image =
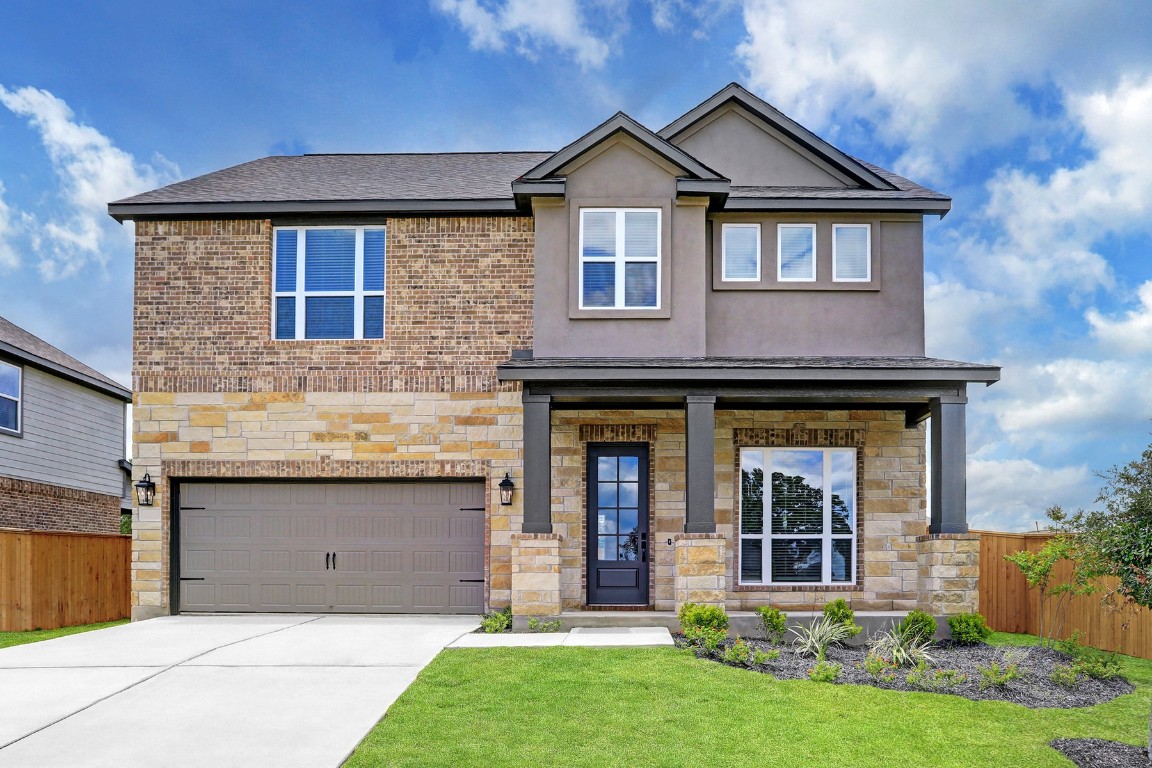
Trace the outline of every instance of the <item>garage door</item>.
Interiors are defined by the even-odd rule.
[[[180,485],[179,538],[179,605],[181,611],[400,613],[480,613],[483,607],[485,486],[478,482],[398,482],[394,483],[188,483]]]

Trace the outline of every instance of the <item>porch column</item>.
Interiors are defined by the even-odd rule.
[[[523,424],[524,476],[523,505],[524,510],[523,533],[552,533],[551,514],[550,408],[551,396],[525,393],[522,398],[524,416]]]
[[[966,513],[966,435],[965,412],[967,398],[963,396],[943,396],[930,400],[932,465],[931,469],[930,534],[964,534],[968,532]]]
[[[715,467],[714,463],[715,395],[687,395],[685,407],[686,453],[686,494],[685,533],[715,533]]]

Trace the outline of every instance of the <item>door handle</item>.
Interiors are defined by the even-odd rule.
[[[330,563],[331,553],[326,553],[326,569],[327,571],[330,567]]]
[[[332,570],[336,570],[336,552],[332,552]]]
[[[648,550],[648,535],[646,532],[640,534],[640,554],[641,562],[647,562]]]

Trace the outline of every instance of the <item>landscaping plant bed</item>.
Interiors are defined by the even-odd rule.
[[[955,645],[945,642],[930,650],[932,661],[918,671],[909,667],[885,669],[874,675],[865,669],[868,647],[829,647],[826,654],[828,664],[841,666],[840,672],[832,682],[872,686],[890,690],[946,693],[971,699],[1008,701],[1032,708],[1076,708],[1103,703],[1134,690],[1134,686],[1120,675],[1101,680],[1081,674],[1063,684],[1052,679],[1066,673],[1075,659],[1062,651],[1038,647],[996,647],[985,645]],[[692,648],[699,657],[774,676],[779,679],[809,679],[817,664],[816,658],[798,655],[789,644],[775,645],[763,640],[745,639],[751,651],[774,655],[778,651],[778,657],[759,664],[725,661],[724,654],[735,642],[729,639],[712,652],[688,642],[683,635],[676,635],[677,646]],[[987,683],[985,671],[998,666],[1001,671],[1013,664],[1017,677],[998,684]]]
[[[1080,768],[1149,768],[1148,753],[1146,748],[1107,740],[1088,738],[1078,739],[1057,739],[1052,742],[1052,746],[1071,760]]]

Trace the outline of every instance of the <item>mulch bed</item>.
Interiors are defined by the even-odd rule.
[[[1146,748],[1099,739],[1081,738],[1083,739],[1062,739],[1054,740],[1051,745],[1066,756],[1080,768],[1149,768],[1148,752]]]
[[[1051,680],[1051,673],[1059,665],[1069,665],[1073,660],[1066,653],[1053,649],[1034,647],[1021,648],[980,645],[962,646],[943,643],[930,652],[929,675],[935,670],[954,670],[957,674],[952,684],[940,681],[930,687],[911,685],[907,680],[909,669],[895,670],[895,678],[890,681],[876,679],[863,668],[867,647],[833,647],[828,650],[827,661],[843,665],[836,683],[869,685],[890,690],[929,692],[957,695],[976,700],[995,700],[1012,702],[1032,708],[1076,708],[1103,703],[1134,690],[1132,683],[1119,676],[1105,680],[1083,677],[1071,688]],[[780,658],[758,666],[733,664],[758,672],[771,674],[779,679],[807,679],[815,663],[814,658],[797,656],[789,645],[774,646],[762,640],[745,640],[752,648],[767,651],[774,648],[780,651]],[[993,685],[981,688],[981,668],[996,664],[1004,665],[1015,661],[1022,675],[1000,686]],[[697,655],[725,663],[719,657],[724,646],[712,657],[702,649],[695,648]],[[688,647],[682,635],[677,635],[677,645]],[[1122,766],[1128,763],[1099,763],[1103,766]]]

